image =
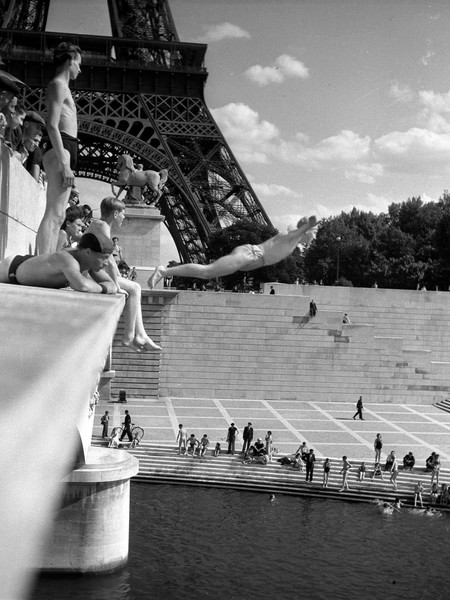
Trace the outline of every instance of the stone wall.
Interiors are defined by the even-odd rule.
[[[45,210],[45,191],[31,176],[16,158],[11,157],[9,149],[1,141],[0,173],[0,260],[11,254],[33,254],[35,247],[35,236]]]
[[[159,396],[166,396],[303,400],[351,400],[362,394],[367,401],[431,403],[449,396],[450,340],[448,329],[450,318],[450,296],[446,293],[352,288],[316,287],[312,290],[293,286],[304,294],[283,295],[278,287],[276,296],[182,291],[169,298],[162,308],[161,344],[163,348],[159,381]],[[317,317],[309,318],[309,301],[312,296],[318,307]],[[352,322],[349,326],[342,323],[343,312],[348,312]]]

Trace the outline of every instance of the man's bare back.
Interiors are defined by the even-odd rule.
[[[104,293],[116,293],[117,287],[104,269],[111,255],[112,249],[112,244],[108,237],[84,233],[76,248],[38,256],[8,256],[0,264],[0,283],[14,283],[29,286],[59,288],[69,285],[74,290],[83,292]]]
[[[76,269],[80,269],[79,265],[74,257],[72,256],[71,251],[59,252],[52,254],[36,256],[23,262],[16,270],[16,274],[17,282],[23,285],[56,288],[62,288],[69,284],[64,272],[67,268]]]

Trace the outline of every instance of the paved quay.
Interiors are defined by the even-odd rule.
[[[293,453],[305,440],[309,448],[314,448],[316,457],[339,459],[345,454],[352,461],[374,461],[373,443],[377,432],[383,435],[382,459],[394,448],[400,461],[410,450],[415,454],[417,466],[424,466],[425,459],[434,451],[440,454],[443,467],[450,466],[450,414],[432,405],[413,405],[373,404],[366,400],[364,404],[364,421],[353,420],[356,402],[329,402],[233,399],[171,398],[153,400],[133,398],[124,403],[112,402],[97,405],[94,430],[94,437],[101,435],[100,416],[108,409],[111,417],[110,428],[122,424],[125,408],[129,411],[134,424],[145,429],[144,441],[174,447],[179,423],[183,423],[189,434],[194,432],[199,439],[206,432],[213,447],[217,441],[226,449],[226,434],[230,423],[234,422],[240,433],[237,438],[236,448],[240,449],[242,442],[241,434],[248,421],[252,422],[256,438],[265,436],[268,429],[272,431],[274,443],[280,455]]]
[[[432,405],[402,405],[365,403],[364,420],[353,420],[356,404],[352,402],[272,401],[241,399],[201,399],[172,397],[158,400],[129,399],[127,403],[103,402],[97,406],[93,439],[94,444],[101,443],[100,417],[106,409],[111,415],[110,428],[121,424],[125,409],[130,412],[133,423],[144,428],[145,434],[141,444],[134,452],[140,461],[140,471],[137,479],[158,482],[241,488],[246,490],[291,493],[313,496],[344,497],[350,500],[370,501],[376,498],[391,500],[396,494],[411,503],[415,483],[420,479],[425,486],[424,502],[427,502],[431,474],[425,471],[425,460],[433,450],[440,455],[442,465],[440,483],[450,483],[450,414]],[[226,435],[229,424],[233,421],[241,433],[248,421],[252,422],[256,437],[264,437],[268,429],[272,431],[274,445],[278,450],[271,465],[243,465],[239,454],[232,457],[224,454],[215,459],[209,451],[207,459],[194,459],[177,456],[175,441],[179,422],[199,439],[207,432],[212,449],[218,441],[226,452]],[[413,472],[400,470],[397,493],[389,482],[389,474],[385,472],[383,481],[356,483],[356,468],[352,469],[349,481],[352,492],[339,495],[341,456],[346,455],[355,468],[365,460],[370,477],[374,459],[373,441],[378,432],[383,436],[382,462],[391,450],[395,450],[401,466],[403,456],[411,450],[417,460]],[[317,459],[313,485],[304,485],[304,474],[279,464],[276,458],[294,453],[303,441],[313,448]],[[322,461],[327,456],[332,462],[329,488],[322,491]],[[239,434],[235,450],[241,450],[242,438]]]

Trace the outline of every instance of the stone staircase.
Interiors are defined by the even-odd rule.
[[[159,380],[161,356],[159,352],[137,353],[122,346],[120,341],[123,334],[123,315],[119,322],[113,343],[112,352],[112,366],[115,372],[115,376],[111,381],[111,393],[113,397],[118,397],[120,389],[125,389],[128,395],[149,398],[159,398]],[[157,296],[145,295],[142,300],[142,313],[148,335],[158,344],[161,340],[163,297]]]
[[[439,401],[435,404],[433,405],[440,409],[446,412],[449,412],[450,414],[450,398]]]
[[[356,482],[356,462],[350,474],[349,483],[350,491],[339,492],[341,485],[341,460],[331,459],[332,466],[329,478],[329,488],[322,488],[322,458],[316,461],[313,483],[305,483],[305,471],[300,472],[289,465],[281,465],[277,460],[277,455],[274,455],[273,462],[266,465],[254,463],[244,465],[241,455],[230,456],[224,453],[215,458],[210,451],[204,458],[179,456],[173,446],[142,442],[137,448],[128,450],[139,459],[139,472],[132,480],[141,482],[224,488],[253,492],[274,493],[362,502],[373,502],[377,499],[391,503],[397,495],[406,505],[413,505],[414,485],[421,480],[425,489],[424,504],[428,504],[428,498],[430,474],[422,468],[415,468],[412,472],[400,470],[397,481],[398,487],[397,492],[389,482],[389,473],[383,473],[384,482],[377,477],[373,482],[368,478],[372,475],[373,462],[365,461],[368,471],[363,482]],[[450,473],[449,469],[441,469],[441,480],[448,481]],[[99,439],[94,439],[92,444],[99,445],[106,444]]]
[[[360,394],[372,402],[430,404],[444,400],[450,393],[450,337],[448,333],[450,310],[447,294],[401,290],[376,290],[315,286],[309,286],[309,295],[260,295],[182,291],[143,291],[142,309],[148,333],[163,346],[163,353],[136,354],[114,342],[112,362],[116,375],[111,384],[113,396],[125,388],[129,397],[152,398],[177,396],[186,397],[233,398],[298,401],[345,401]],[[319,308],[316,318],[309,318],[309,301],[313,296]],[[350,313],[352,324],[342,324],[343,311]],[[288,292],[304,286],[286,286]]]

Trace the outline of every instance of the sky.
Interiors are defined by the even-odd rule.
[[[295,224],[300,216],[314,214],[321,219],[355,208],[376,213],[385,212],[391,202],[402,202],[413,196],[421,196],[424,201],[437,200],[450,185],[450,79],[449,74],[450,40],[450,3],[444,0],[426,2],[414,0],[198,0],[169,0],[180,41],[207,43],[206,66],[209,74],[205,90],[206,102],[226,140],[274,225],[281,231]],[[87,0],[79,0],[78,5],[87,5]]]

